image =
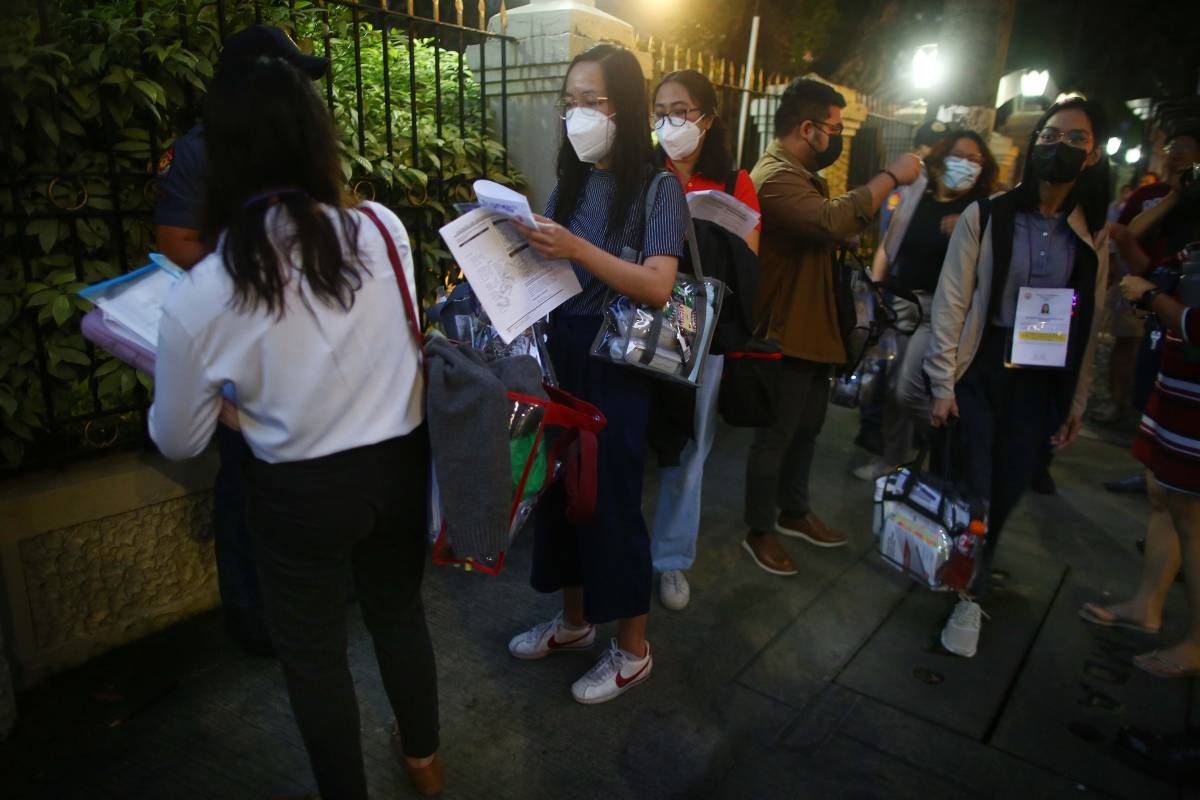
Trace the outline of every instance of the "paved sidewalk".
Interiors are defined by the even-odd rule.
[[[788,541],[802,572],[792,579],[769,576],[754,566],[739,548],[746,432],[722,429],[706,477],[706,502],[691,607],[680,614],[653,608],[649,628],[656,665],[650,681],[614,703],[586,708],[571,701],[569,684],[591,665],[592,655],[569,654],[529,664],[512,660],[504,646],[512,634],[555,613],[555,600],[528,589],[529,540],[522,540],[500,579],[438,568],[430,571],[425,590],[438,657],[448,798],[1056,798],[1060,797],[1177,798],[1187,794],[1127,768],[1112,756],[1111,737],[1125,723],[1173,731],[1200,720],[1189,683],[1156,680],[1130,667],[1129,656],[1154,645],[1134,635],[1088,628],[1075,615],[1081,602],[1130,587],[1139,564],[1133,542],[1145,531],[1144,498],[1105,494],[1099,482],[1136,471],[1126,450],[1091,438],[1056,458],[1057,497],[1029,496],[1012,520],[996,564],[1009,578],[989,600],[979,655],[971,661],[947,655],[935,643],[951,600],[913,586],[874,555],[869,487],[848,474],[864,457],[851,446],[856,415],[831,408],[815,476],[818,513],[852,533],[849,547],[826,552]],[[275,663],[244,657],[225,641],[213,613],[90,663],[22,697],[18,729],[0,751],[3,797],[260,798],[312,790],[313,783]],[[409,797],[406,781],[387,749],[389,713],[358,611],[351,605],[351,658],[360,696],[364,744],[373,797]],[[1178,633],[1185,619],[1179,587],[1172,592],[1166,639]]]

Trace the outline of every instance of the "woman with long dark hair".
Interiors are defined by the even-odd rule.
[[[568,522],[564,495],[552,490],[539,507],[531,583],[540,592],[562,591],[563,609],[555,618],[513,638],[508,647],[516,658],[537,659],[556,652],[591,648],[597,624],[617,620],[617,636],[595,666],[571,686],[575,700],[589,705],[613,699],[648,678],[653,662],[645,635],[652,585],[649,535],[640,509],[650,401],[649,379],[635,371],[590,357],[590,347],[600,325],[605,298],[610,289],[639,303],[660,306],[668,299],[683,250],[687,208],[677,181],[661,181],[648,221],[645,212],[646,193],[655,169],[647,122],[645,80],[635,55],[623,48],[604,43],[575,57],[564,80],[559,108],[563,135],[558,157],[558,182],[537,229],[522,229],[532,246],[545,257],[570,259],[583,290],[552,314],[549,347],[561,387],[598,407],[608,420],[599,438],[596,511],[590,522]]]
[[[875,254],[871,277],[893,290],[892,307],[897,319],[897,356],[888,378],[883,407],[884,454],[853,471],[857,477],[872,481],[907,461],[915,431],[928,426],[928,399],[921,365],[930,336],[930,314],[934,295],[952,232],[960,214],[972,203],[986,197],[993,191],[998,173],[997,164],[982,137],[971,130],[958,131],[938,142],[924,161],[925,171],[916,182],[900,189],[900,200],[886,233]]]
[[[1076,439],[1087,402],[1092,363],[1107,284],[1108,252],[1105,229],[1108,182],[1105,117],[1098,103],[1076,97],[1054,104],[1040,119],[1030,139],[1023,181],[1010,192],[971,204],[959,218],[951,238],[932,306],[932,337],[923,362],[933,396],[930,421],[937,428],[958,416],[956,438],[961,444],[960,475],[970,496],[987,503],[987,531],[980,567],[970,593],[957,604],[940,638],[951,653],[971,658],[977,649],[982,613],[977,600],[986,590],[998,540],[1048,444],[1064,448]],[[1055,325],[1033,321],[1022,311],[1032,303],[1038,309],[1049,300],[1062,308]]]
[[[653,123],[658,142],[656,153],[661,163],[674,174],[686,193],[698,191],[725,191],[758,212],[759,198],[746,170],[735,170],[728,140],[728,129],[718,111],[716,93],[710,81],[696,70],[681,70],[664,75],[654,93]],[[690,602],[690,587],[685,574],[694,563],[700,520],[703,470],[715,436],[717,397],[725,358],[717,353],[707,355],[702,382],[694,392],[679,393],[695,396],[690,438],[679,455],[679,464],[659,469],[660,489],[652,531],[651,547],[653,568],[660,575],[659,598],[666,609],[681,610]],[[745,245],[757,255],[761,224],[745,236]],[[680,417],[674,405],[663,410],[670,416]],[[711,274],[716,265],[707,265]]]
[[[352,571],[365,621],[373,639],[381,675],[397,720],[392,744],[421,794],[437,794],[444,783],[438,750],[438,714],[435,664],[421,600],[428,463],[419,344],[409,332],[400,283],[387,249],[397,248],[407,292],[414,292],[413,266],[405,230],[396,216],[378,203],[348,208],[332,119],[309,78],[281,59],[259,58],[236,75],[216,78],[204,103],[209,171],[201,234],[214,250],[180,281],[164,303],[158,346],[155,401],[150,412],[150,434],[168,458],[191,458],[204,450],[220,418],[242,430],[253,456],[244,463],[250,529],[254,537],[268,629],[283,667],[291,704],[323,798],[367,797],[356,696],[346,656],[345,576]],[[236,406],[222,397],[231,388]]]

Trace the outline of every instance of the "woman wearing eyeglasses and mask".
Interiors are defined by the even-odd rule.
[[[976,600],[986,591],[997,542],[1047,443],[1064,448],[1077,438],[1091,382],[1091,368],[1107,284],[1108,252],[1105,231],[1108,173],[1103,147],[1107,133],[1103,112],[1097,103],[1076,97],[1054,104],[1040,119],[1029,145],[1022,183],[1009,192],[968,206],[954,229],[932,305],[932,339],[923,361],[933,396],[930,421],[937,427],[958,416],[959,474],[970,497],[988,502],[988,528],[978,572],[970,593],[959,602],[942,632],[941,643],[952,653],[971,658],[977,650],[982,612]],[[1051,314],[1040,313],[1048,303]]]
[[[538,659],[557,652],[588,649],[595,643],[595,625],[617,620],[617,636],[595,666],[572,685],[573,699],[588,705],[611,700],[649,677],[653,662],[645,634],[652,587],[650,540],[640,506],[652,380],[632,370],[593,358],[589,349],[600,326],[605,297],[610,289],[639,303],[662,306],[669,297],[683,250],[687,211],[679,182],[661,181],[648,222],[645,213],[646,188],[656,171],[647,122],[645,80],[635,55],[619,46],[598,45],[574,58],[564,81],[560,106],[564,132],[558,155],[558,181],[537,230],[521,228],[531,245],[545,257],[569,259],[584,291],[559,307],[551,317],[549,347],[561,388],[597,406],[608,420],[599,437],[596,511],[590,522],[569,523],[563,493],[551,488],[538,510],[531,583],[540,592],[562,591],[563,609],[555,618],[513,638],[508,649],[518,659]]]
[[[702,384],[694,391],[664,385],[655,418],[674,417],[673,432],[683,427],[677,438],[689,437],[678,457],[678,465],[660,468],[660,489],[651,543],[653,568],[660,575],[659,596],[665,608],[681,611],[690,602],[690,587],[685,574],[694,563],[700,519],[704,463],[712,447],[716,421],[716,400],[723,368],[724,356],[710,354],[705,361]],[[707,190],[724,191],[759,212],[758,196],[746,170],[735,170],[723,119],[717,115],[716,94],[710,81],[696,70],[684,70],[666,74],[655,91],[652,121],[658,143],[657,156],[676,177],[686,193]],[[674,404],[664,408],[663,397],[684,398],[691,402],[694,397],[694,414],[678,414]],[[761,224],[744,237],[748,249],[757,255]]]
[[[938,142],[925,160],[926,173],[901,190],[900,200],[882,243],[876,250],[872,267],[873,281],[886,284],[894,293],[891,306],[897,317],[899,353],[889,378],[884,403],[884,455],[853,471],[856,477],[871,481],[907,462],[915,429],[928,426],[928,397],[921,365],[929,339],[931,306],[950,239],[959,215],[972,203],[991,194],[999,169],[983,138],[973,131],[960,131]]]

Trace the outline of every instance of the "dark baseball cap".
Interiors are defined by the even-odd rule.
[[[329,67],[330,59],[304,54],[282,29],[270,25],[256,24],[229,36],[224,42],[220,55],[220,67],[225,68],[234,68],[237,62],[248,61],[264,56],[278,57],[291,63],[307,74],[314,80],[324,77]]]
[[[938,142],[948,137],[952,132],[951,127],[945,123],[937,120],[933,120],[923,124],[916,130],[913,143],[915,147],[926,146],[933,146]]]

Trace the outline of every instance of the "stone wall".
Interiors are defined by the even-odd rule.
[[[34,644],[39,652],[46,652],[84,641],[93,642],[98,650],[164,627],[184,615],[210,607],[215,599],[216,573],[211,540],[198,542],[192,532],[207,531],[211,522],[211,494],[206,491],[32,537],[18,543],[32,620]]]
[[[4,725],[6,675],[19,690],[117,646],[145,636],[219,603],[211,537],[211,485],[217,459],[213,453],[187,464],[172,464],[155,455],[118,455],[58,472],[26,478],[0,486],[0,564],[3,568],[2,610],[4,658],[0,658],[0,733]]]

